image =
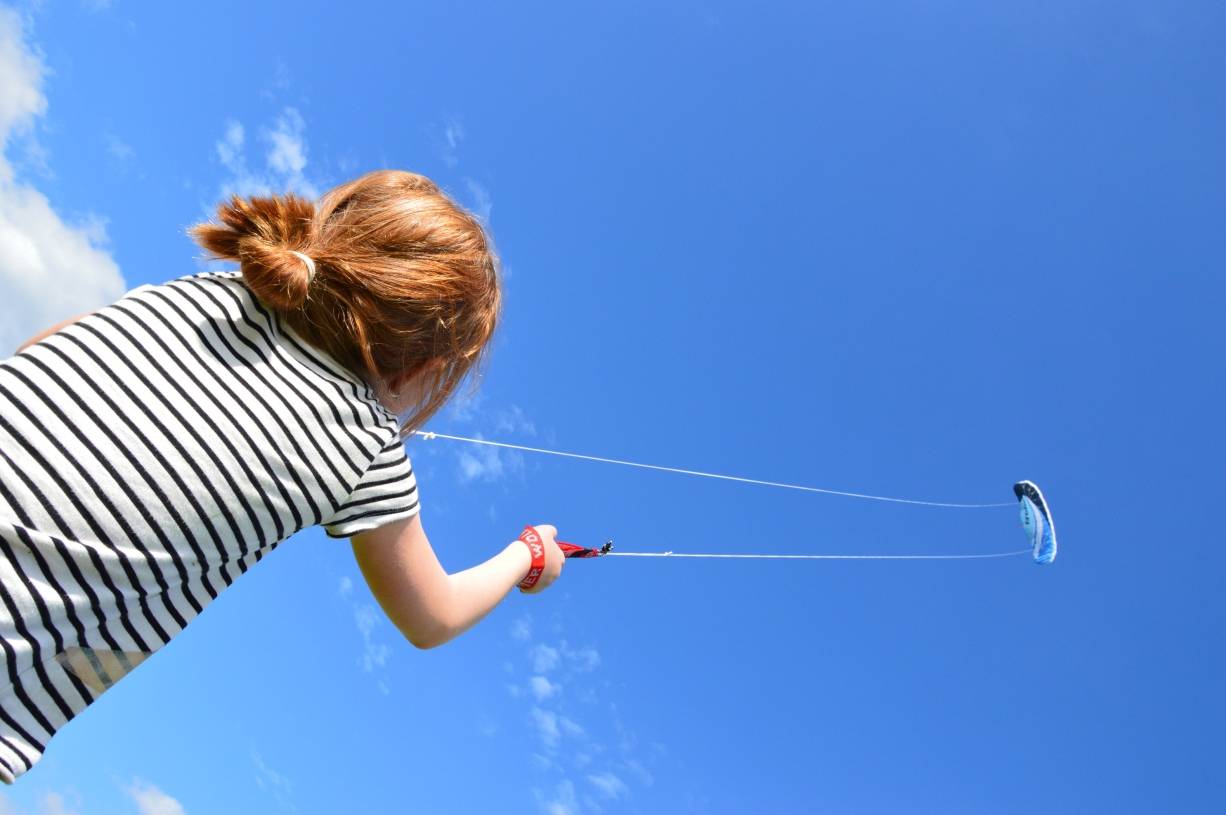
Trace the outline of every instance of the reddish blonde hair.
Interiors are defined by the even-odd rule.
[[[401,373],[423,374],[422,397],[400,430],[404,439],[446,403],[467,376],[484,366],[501,307],[500,263],[484,225],[424,176],[405,171],[377,170],[331,189],[316,203],[294,194],[242,198],[236,195],[218,206],[218,223],[197,224],[186,230],[191,238],[219,258],[239,261],[244,281],[261,303],[277,312],[299,335],[372,385]],[[293,250],[311,256],[318,271],[308,287],[308,268]]]

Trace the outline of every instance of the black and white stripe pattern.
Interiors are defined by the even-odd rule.
[[[250,294],[238,271],[198,273],[138,289],[0,363],[0,719],[0,779],[9,784],[36,764],[54,733],[182,629],[234,580],[295,532],[316,524],[337,539],[418,513],[417,487],[396,420],[361,379],[306,342]]]

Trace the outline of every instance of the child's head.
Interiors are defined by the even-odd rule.
[[[467,374],[480,368],[500,314],[500,263],[483,225],[424,176],[405,171],[379,170],[331,189],[317,204],[292,194],[243,198],[234,195],[217,209],[221,224],[196,224],[187,233],[215,256],[239,261],[245,283],[264,305],[275,310],[302,337],[331,355],[377,390],[382,383],[394,392],[411,378],[422,398],[402,424],[403,435],[418,428],[452,396]],[[309,270],[294,250],[313,258],[317,272],[308,287]]]

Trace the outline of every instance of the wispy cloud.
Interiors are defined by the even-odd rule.
[[[591,671],[598,667],[601,661],[599,652],[593,647],[570,648],[564,639],[561,643],[562,652],[572,668],[578,671]]]
[[[291,799],[293,785],[290,779],[284,775],[269,767],[263,760],[259,753],[253,750],[251,756],[257,770],[256,781],[258,786],[272,795],[279,808],[285,811],[295,811],[296,808]]]
[[[577,645],[566,639],[535,643],[525,651],[520,644],[529,640],[533,631],[532,614],[524,614],[511,623],[511,639],[528,668],[526,678],[506,685],[511,697],[532,699],[527,723],[539,747],[529,753],[529,760],[536,769],[553,777],[568,772],[573,778],[548,790],[538,787],[534,791],[541,812],[565,812],[571,815],[599,815],[612,803],[628,801],[632,796],[632,782],[645,788],[655,781],[645,764],[666,752],[657,741],[642,747],[637,736],[622,720],[615,702],[605,694],[594,693],[594,686],[609,684],[600,680],[598,673],[604,661],[595,645]],[[579,693],[567,690],[574,685]],[[516,671],[509,669],[505,673],[515,675]]]
[[[137,780],[127,787],[128,794],[135,802],[140,815],[186,815],[186,811],[179,801],[155,786],[146,782]]]
[[[384,643],[376,641],[374,637],[375,628],[382,622],[383,615],[373,604],[365,603],[355,607],[354,611],[355,619],[363,640],[363,654],[359,661],[365,672],[370,672],[377,668],[383,668],[392,650]]]
[[[292,107],[285,109],[277,119],[274,126],[268,133],[267,137],[271,145],[267,155],[268,166],[275,172],[290,178],[300,179],[307,162],[306,155],[306,145],[304,137],[305,123],[298,111]]]
[[[542,812],[546,815],[579,815],[580,811],[573,782],[568,779],[564,779],[555,786],[551,793],[544,793],[538,789],[534,790],[537,800]]]
[[[242,154],[245,137],[245,130],[241,122],[232,120],[227,122],[223,136],[215,145],[217,155],[222,164],[233,173],[245,172],[244,159]]]
[[[68,804],[60,793],[54,792],[49,792],[44,794],[41,800],[41,809],[42,815],[80,815],[80,804],[79,800],[73,805]]]
[[[42,89],[47,70],[38,48],[26,38],[26,22],[16,9],[0,6],[0,356],[8,356],[25,339],[52,324],[79,313],[92,310],[118,299],[128,288],[118,266],[107,251],[106,218],[89,213],[70,223],[55,212],[45,194],[18,178],[17,164],[37,169],[47,167],[47,156],[33,132],[49,106]]]
[[[134,159],[135,153],[134,149],[112,132],[108,132],[104,136],[108,153],[122,166],[126,166]]]
[[[358,592],[355,588],[355,582],[349,575],[342,575],[337,581],[337,596],[349,603],[355,625],[361,638],[361,651],[355,662],[363,673],[372,675],[377,690],[384,695],[392,694],[391,682],[387,672],[388,664],[394,649],[380,636],[388,626],[387,618],[380,607],[369,601],[370,592]]]
[[[512,404],[497,408],[484,407],[485,396],[479,391],[472,396],[456,400],[447,407],[444,415],[462,425],[477,426],[482,429],[467,431],[461,430],[460,434],[476,439],[487,439],[486,431],[497,437],[496,441],[532,438],[537,435],[536,426],[518,405]],[[453,448],[459,481],[463,484],[478,482],[497,482],[509,476],[522,474],[525,468],[524,456],[519,451],[485,445],[447,443]],[[436,447],[420,449],[433,451],[439,449],[443,443]]]
[[[246,126],[240,121],[231,119],[224,123],[221,135],[214,145],[215,156],[225,172],[217,192],[217,200],[202,202],[202,209],[207,217],[213,217],[217,203],[233,194],[242,196],[265,195],[293,192],[310,199],[317,199],[321,193],[318,185],[307,172],[309,151],[304,118],[296,108],[287,105],[274,115],[271,124],[259,127],[256,133],[257,146],[253,148]],[[248,161],[249,151],[259,155],[260,145],[263,149],[262,160]]]
[[[558,720],[558,716],[556,712],[533,706],[531,710],[531,715],[537,734],[545,745],[549,748],[556,747],[561,737],[561,731]]]
[[[449,168],[454,168],[459,162],[459,148],[465,136],[465,131],[460,121],[455,116],[449,116],[442,124],[430,123],[427,127],[428,136],[434,143],[439,156]]]
[[[514,451],[504,451],[497,448],[485,446],[462,449],[458,455],[458,462],[460,481],[466,483],[476,481],[499,481],[504,475],[522,470],[522,456]],[[480,434],[475,434],[474,438],[485,438]]]
[[[288,64],[282,59],[278,61],[274,69],[274,74],[266,86],[261,92],[261,97],[267,100],[274,100],[281,94],[289,89],[291,84],[290,73]]]
[[[595,774],[589,774],[587,778],[605,797],[615,801],[629,796],[629,787],[617,776],[610,772]]]
[[[133,803],[135,815],[187,815],[184,806],[176,799],[151,783],[136,778],[130,783],[120,782],[120,786]],[[101,810],[85,808],[77,791],[62,792],[50,791],[43,793],[38,800],[38,815],[83,815],[87,812],[96,812]],[[0,793],[0,815],[25,815],[26,811]]]
[[[464,180],[473,202],[469,207],[485,224],[489,224],[493,203],[489,192],[482,184],[467,176]]]
[[[518,405],[511,404],[506,407],[493,411],[490,418],[494,432],[530,436],[536,436],[536,426],[527,418],[523,411]]]
[[[554,669],[560,664],[560,653],[558,649],[543,643],[539,643],[532,648],[530,655],[534,673],[542,674]]]
[[[552,682],[545,676],[535,675],[530,678],[529,682],[531,690],[538,701],[550,698],[562,690],[560,684]]]
[[[121,781],[120,786],[133,803],[135,815],[186,815],[186,810],[179,801],[156,786],[138,778],[129,784]],[[37,815],[84,815],[88,812],[96,812],[101,810],[85,808],[79,793],[73,790],[67,792],[53,791],[44,792],[38,799]],[[19,807],[10,799],[0,792],[0,815],[26,815],[27,811]]]

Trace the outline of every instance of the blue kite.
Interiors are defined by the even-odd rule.
[[[1056,558],[1057,548],[1056,537],[1050,509],[1037,485],[1030,481],[1024,480],[1014,484],[1014,492],[1019,501],[1021,521],[1024,529],[1031,543],[1035,562],[1041,564],[1051,563]]]

